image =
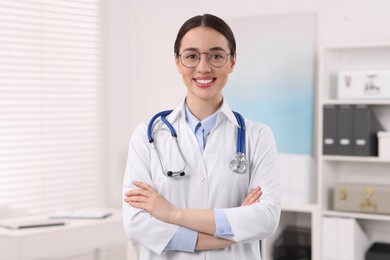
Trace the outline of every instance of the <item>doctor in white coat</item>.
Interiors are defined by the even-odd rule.
[[[130,141],[127,163],[123,186],[123,224],[128,237],[141,245],[140,259],[174,259],[183,260],[202,259],[237,260],[260,259],[259,241],[272,235],[278,226],[280,215],[280,187],[277,169],[277,150],[271,129],[264,124],[245,119],[245,172],[235,172],[230,165],[236,153],[239,122],[222,95],[222,91],[236,63],[236,43],[232,31],[222,19],[209,14],[200,16],[196,16],[186,21],[179,30],[174,47],[176,66],[187,88],[187,95],[183,102],[170,113],[166,118],[176,132],[177,138],[172,137],[170,130],[159,116],[151,126],[152,144],[148,140],[148,124],[142,124],[137,127]],[[178,174],[171,176],[166,171],[170,169],[185,172],[184,176]]]

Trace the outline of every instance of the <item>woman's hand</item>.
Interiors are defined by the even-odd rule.
[[[131,206],[141,209],[145,210],[151,214],[154,217],[164,222],[173,223],[172,221],[178,213],[178,209],[176,208],[157,192],[153,187],[148,184],[140,182],[134,181],[133,184],[141,189],[132,190],[126,193],[125,194],[126,198],[124,200]]]
[[[261,188],[258,186],[254,188],[250,190],[250,191],[242,203],[241,206],[246,206],[251,205],[258,202],[262,194]]]

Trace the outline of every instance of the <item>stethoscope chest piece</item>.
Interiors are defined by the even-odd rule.
[[[230,166],[233,171],[240,174],[244,174],[246,171],[246,163],[245,154],[241,153],[237,153],[233,159],[230,163]]]

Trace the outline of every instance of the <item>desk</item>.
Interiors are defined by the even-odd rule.
[[[113,209],[107,209],[114,214],[104,219],[65,219],[66,225],[62,226],[45,227],[15,230],[0,228],[0,260],[22,260],[45,259],[55,259],[56,256],[68,255],[72,252],[83,251],[93,251],[96,260],[101,259],[100,249],[117,244],[126,243],[127,239],[123,230],[121,210]],[[34,216],[22,219],[33,220],[47,219],[47,216]]]

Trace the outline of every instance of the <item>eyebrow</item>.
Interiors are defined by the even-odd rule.
[[[199,49],[197,48],[191,47],[190,48],[186,48],[182,51],[184,52],[185,51],[198,51],[199,53]],[[210,48],[209,51],[222,50],[226,52],[226,50],[224,48],[220,47],[212,47],[214,48]]]

